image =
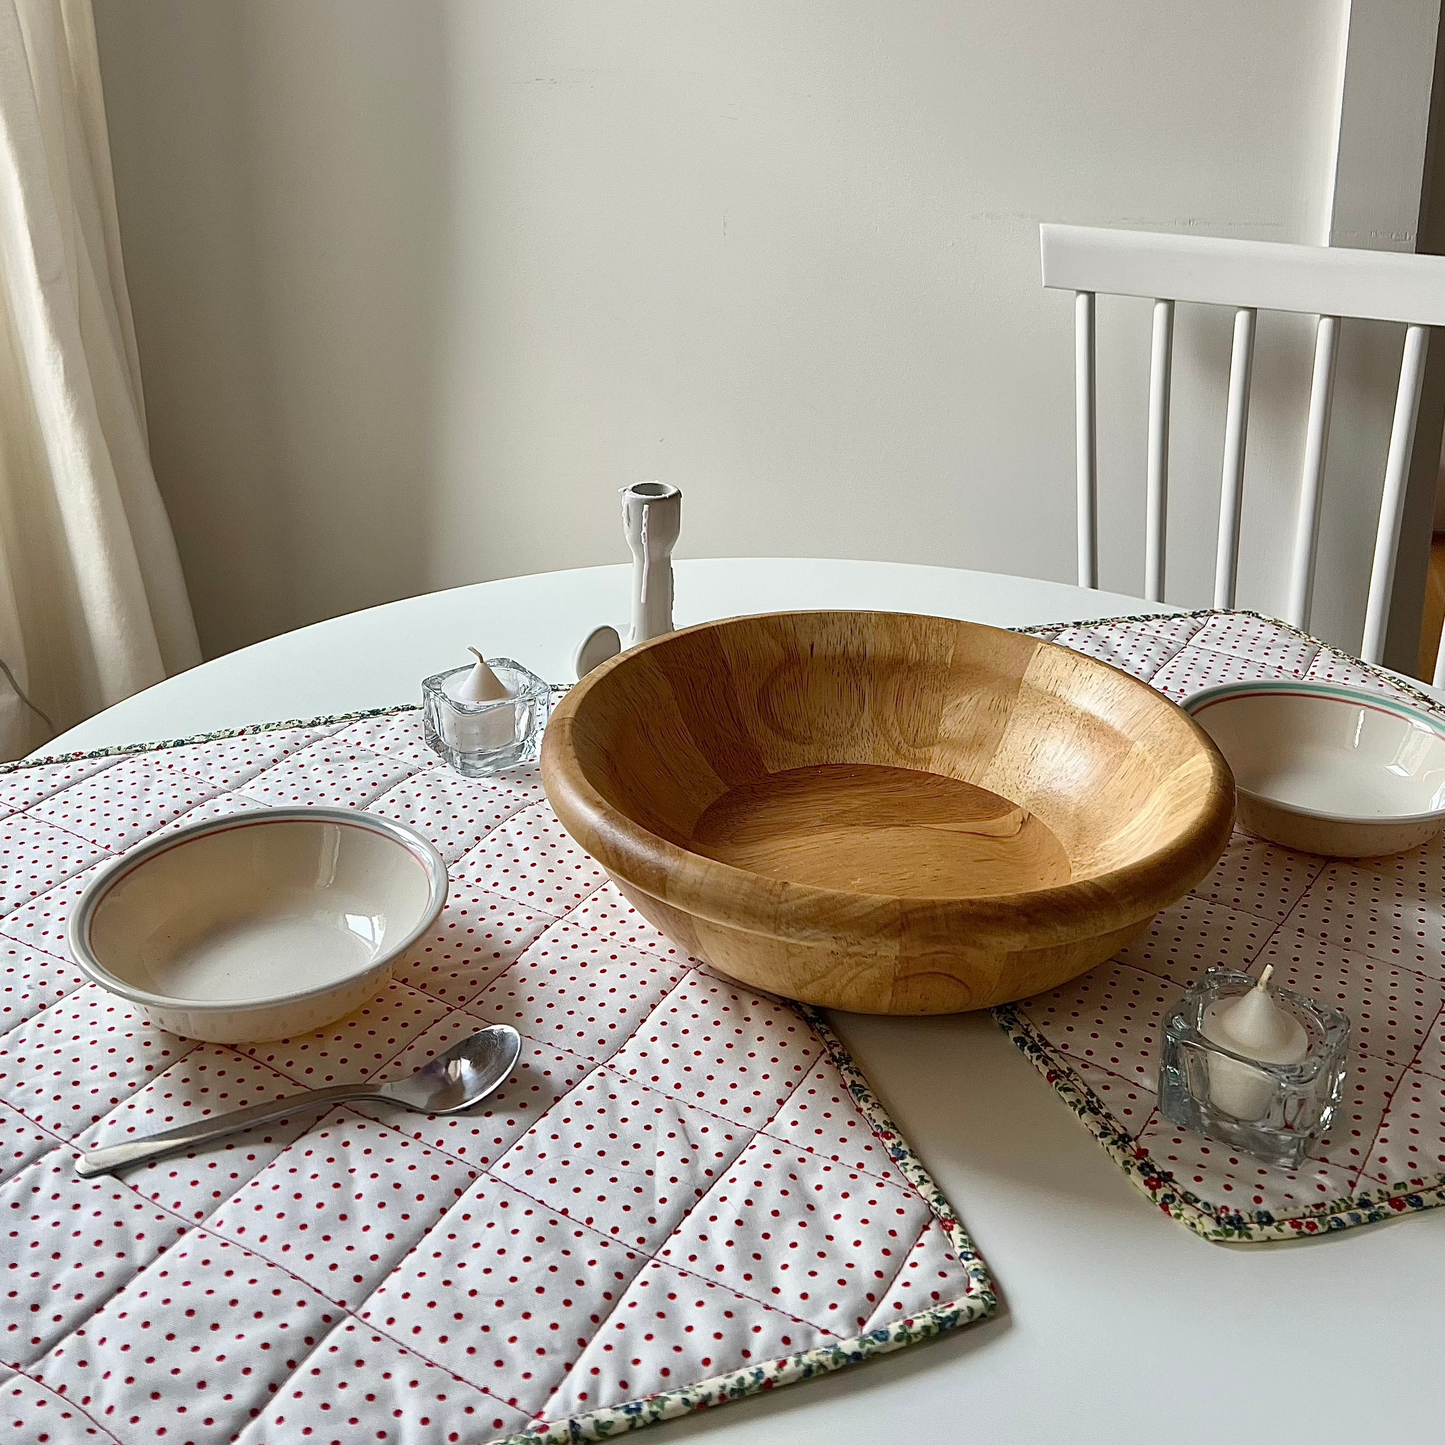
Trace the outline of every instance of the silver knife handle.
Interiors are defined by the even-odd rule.
[[[262,1103],[179,1126],[158,1134],[87,1152],[77,1160],[76,1172],[85,1178],[101,1175],[130,1164],[152,1160],[262,1124],[285,1118],[297,1113],[344,1100],[377,1096],[377,1086],[365,1084],[335,1086],[303,1093],[273,1102]]]

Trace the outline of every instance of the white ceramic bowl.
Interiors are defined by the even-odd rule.
[[[1239,824],[1251,833],[1300,851],[1342,857],[1382,856],[1414,849],[1445,829],[1445,723],[1416,708],[1372,692],[1310,682],[1284,680],[1232,684],[1202,691],[1182,704],[1220,748],[1236,777]]]
[[[434,923],[446,899],[447,880],[444,862],[426,840],[400,822],[347,809],[299,808],[260,809],[206,821],[155,839],[96,874],[69,920],[69,946],[78,964],[96,983],[142,1007],[156,1025],[183,1036],[218,1042],[259,1041],[302,1034],[331,1023],[374,995],[402,954]]]

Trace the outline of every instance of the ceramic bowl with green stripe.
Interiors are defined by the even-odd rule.
[[[1236,683],[1207,689],[1185,700],[1183,707],[1218,745],[1236,777],[1239,825],[1252,834],[1300,851],[1339,857],[1369,857],[1396,854],[1417,848],[1445,829],[1445,720],[1381,693],[1315,682],[1278,680]]]

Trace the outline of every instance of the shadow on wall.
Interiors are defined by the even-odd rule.
[[[971,567],[1062,579],[1074,576],[1072,302],[1040,286],[1037,224],[1042,218],[1288,240],[1319,234],[1340,36],[1339,7],[1230,0],[1140,26],[1137,4],[1028,0],[1039,45],[1020,46],[1017,7],[925,2],[900,6],[675,6],[656,0],[597,5],[420,0],[108,0],[97,9],[122,223],[161,486],[171,509],[205,647],[213,654],[286,628],[404,595],[496,577],[625,560],[614,489],[658,477],[688,492],[683,555],[832,555]],[[1171,600],[1191,606],[1210,596],[1229,328],[1184,321],[1176,439]],[[1288,337],[1259,349],[1259,431],[1251,427],[1241,602],[1275,612],[1283,588],[1275,541],[1292,527],[1310,348]],[[1102,378],[1107,587],[1140,588],[1149,306],[1108,309],[1141,343]],[[1360,429],[1363,488],[1327,486],[1319,628],[1334,641],[1368,566],[1369,535],[1355,520],[1383,476],[1384,442],[1368,412]],[[1266,439],[1278,410],[1285,441]]]
[[[449,292],[448,137],[438,76],[447,72],[440,10],[365,0],[322,6],[194,4],[192,0],[113,0],[96,8],[124,247],[150,414],[154,465],[175,529],[205,654],[211,657],[306,622],[416,592],[425,586],[438,346],[447,333],[440,311]],[[292,556],[295,538],[326,536],[327,548]]]

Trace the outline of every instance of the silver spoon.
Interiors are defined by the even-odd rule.
[[[76,1172],[85,1178],[108,1173],[124,1166],[161,1157],[309,1109],[346,1100],[373,1099],[429,1114],[452,1114],[481,1102],[510,1076],[520,1052],[520,1036],[508,1025],[492,1025],[465,1039],[432,1060],[412,1076],[394,1082],[346,1084],[303,1093],[270,1103],[263,1103],[183,1125],[155,1135],[84,1153],[76,1163]]]

